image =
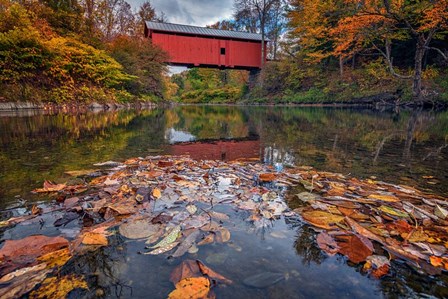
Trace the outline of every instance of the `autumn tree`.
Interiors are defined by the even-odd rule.
[[[427,51],[436,51],[443,59],[448,60],[447,56],[441,49],[433,47],[431,43],[436,39],[443,38],[448,28],[448,0],[427,1],[379,0],[346,0],[352,11],[351,15],[341,19],[331,33],[335,42],[334,55],[349,56],[357,51],[374,50],[381,54],[386,62],[389,70],[394,76],[405,79],[412,79],[413,98],[420,101],[423,97],[422,86],[423,60]],[[409,76],[398,74],[393,65],[392,46],[394,41],[413,40],[414,47],[413,75]]]
[[[267,26],[275,19],[274,16],[278,16],[277,11],[280,13],[282,8],[282,0],[234,0],[234,18],[238,27],[242,29],[253,33],[258,32],[261,34],[262,45],[264,45],[268,31],[268,27],[277,31],[279,25],[280,27],[280,22],[275,23],[276,26]],[[264,65],[264,59],[266,55],[265,48],[266,47],[262,46],[262,60],[261,64]]]

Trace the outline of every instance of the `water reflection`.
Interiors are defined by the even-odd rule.
[[[364,177],[375,176],[382,180],[411,185],[439,193],[447,193],[448,185],[443,183],[448,176],[448,112],[437,112],[405,111],[400,113],[342,109],[203,106],[182,106],[164,110],[159,109],[138,111],[131,110],[52,114],[35,112],[6,114],[0,115],[0,202],[16,203],[16,195],[28,200],[30,190],[41,185],[44,178],[63,182],[70,178],[63,175],[65,171],[93,168],[92,164],[100,161],[125,159],[129,157],[160,153],[177,154],[189,154],[198,159],[207,158],[228,160],[243,157],[259,157],[267,163],[310,165],[320,169]],[[195,141],[188,146],[178,142]]]

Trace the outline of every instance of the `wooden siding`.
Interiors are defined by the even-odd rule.
[[[229,68],[248,69],[261,68],[261,42],[255,41],[234,40],[222,38],[197,36],[182,35],[164,32],[153,32],[148,34],[154,44],[158,45],[169,54],[170,58],[167,62],[175,65],[196,66],[203,66],[223,68]],[[221,48],[225,48],[225,54],[221,55]]]

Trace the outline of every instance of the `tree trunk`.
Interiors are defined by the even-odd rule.
[[[424,36],[419,36],[417,41],[415,57],[414,73],[413,82],[413,96],[414,100],[421,101],[423,100],[422,91],[422,79],[423,59],[425,52],[425,41],[423,37]]]
[[[344,74],[344,63],[343,58],[341,55],[339,58],[340,77],[342,78]]]

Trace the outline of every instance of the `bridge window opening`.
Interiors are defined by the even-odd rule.
[[[226,49],[225,48],[221,48],[220,51],[221,55],[225,55],[226,53]]]

